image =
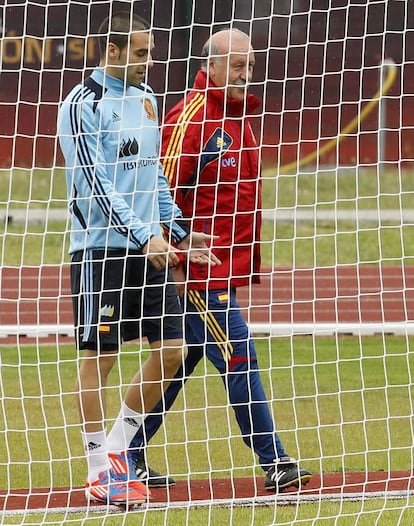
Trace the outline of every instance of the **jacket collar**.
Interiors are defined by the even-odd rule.
[[[100,67],[96,67],[93,71],[91,75],[92,79],[105,88],[113,91],[124,92],[126,91],[126,87],[125,83],[121,80],[117,78],[113,77],[106,73],[104,69]]]
[[[247,94],[247,97],[245,101],[241,101],[231,98],[225,98],[225,89],[216,87],[214,83],[209,79],[207,79],[207,74],[204,70],[199,70],[196,75],[193,87],[194,90],[206,92],[207,100],[217,105],[226,116],[235,117],[240,117],[246,114],[250,114],[261,105],[260,99],[251,94]]]
[[[152,91],[147,85],[143,83],[138,86],[132,86],[128,85],[122,80],[112,76],[107,73],[104,68],[98,66],[92,71],[91,78],[106,89],[115,92],[126,94],[129,90],[133,90],[137,89],[143,91]]]

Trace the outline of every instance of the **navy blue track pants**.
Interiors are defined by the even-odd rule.
[[[276,431],[258,369],[256,350],[236,298],[236,290],[188,291],[185,308],[186,323],[185,336],[188,346],[188,354],[183,367],[181,367],[165,393],[164,400],[159,402],[145,420],[144,426],[139,429],[130,446],[131,452],[139,449],[150,440],[162,424],[164,413],[171,407],[184,383],[189,378],[205,352],[207,357],[220,373],[244,441],[258,455],[260,464],[265,469],[277,459],[288,456]]]

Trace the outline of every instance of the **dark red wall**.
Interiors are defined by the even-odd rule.
[[[340,132],[372,98],[379,88],[380,64],[385,59],[391,59],[397,64],[397,77],[386,97],[387,109],[386,159],[395,162],[410,161],[414,156],[414,111],[412,100],[414,89],[414,1],[312,0],[287,0],[251,2],[244,0],[205,1],[201,2],[162,0],[152,2],[141,0],[135,4],[135,11],[153,22],[156,44],[155,65],[150,75],[150,83],[159,95],[160,117],[176,102],[191,82],[197,67],[200,49],[212,30],[231,23],[251,34],[256,53],[257,65],[251,90],[263,100],[263,109],[253,123],[263,145],[263,163],[274,166],[283,165],[314,151]],[[0,75],[0,166],[42,167],[62,163],[55,136],[58,103],[68,91],[99,59],[93,35],[109,10],[129,9],[131,2],[94,2],[86,0],[74,2],[10,0],[2,8],[2,69]],[[376,162],[378,153],[378,107],[335,148],[321,158],[321,164],[355,165]]]

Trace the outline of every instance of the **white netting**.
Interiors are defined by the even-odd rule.
[[[414,5],[411,1],[279,0],[140,1],[132,2],[87,1],[5,0],[0,5],[1,58],[0,85],[0,395],[0,523],[90,523],[191,524],[312,524],[343,519],[343,524],[411,524],[412,458],[412,351],[414,323],[414,185],[411,169],[413,154]],[[154,64],[148,80],[156,94],[160,121],[191,87],[200,64],[201,47],[215,31],[229,26],[250,34],[257,61],[250,90],[263,104],[251,119],[263,167],[262,284],[238,290],[238,300],[255,340],[263,383],[284,447],[315,474],[306,490],[278,495],[264,490],[264,476],[256,456],[245,446],[218,373],[208,360],[202,360],[147,449],[150,465],[178,481],[170,491],[154,489],[152,501],[127,515],[104,506],[88,507],[82,491],[86,469],[75,400],[75,382],[79,363],[74,341],[68,250],[70,228],[62,154],[58,146],[56,123],[60,103],[74,85],[85,80],[99,61],[96,34],[105,15],[132,8],[150,22],[155,39]],[[124,347],[108,386],[108,428],[112,426],[131,376],[149,353],[146,340]]]

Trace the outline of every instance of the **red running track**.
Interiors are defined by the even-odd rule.
[[[301,489],[298,495],[298,499],[294,498],[296,491],[290,491],[277,495],[264,489],[264,478],[207,479],[187,481],[179,480],[174,487],[167,489],[153,489],[150,504],[155,505],[184,502],[190,502],[194,505],[201,501],[236,500],[234,499],[249,500],[257,498],[274,498],[276,503],[289,500],[293,503],[303,500],[317,500],[320,495],[333,496],[344,499],[351,498],[355,500],[386,493],[390,498],[393,492],[395,496],[399,495],[406,495],[414,491],[414,479],[410,472],[398,471],[388,473],[383,471],[368,473],[359,472],[349,473],[335,473],[319,475],[315,474],[307,486]],[[0,511],[47,509],[51,511],[70,507],[81,508],[87,505],[82,487],[76,487],[71,490],[67,488],[34,488],[30,491],[22,490],[0,491]],[[92,508],[100,505],[91,504]]]
[[[262,284],[238,289],[239,300],[249,322],[272,323],[363,323],[404,322],[414,320],[414,266],[393,266],[365,265],[318,268],[314,269],[281,269],[262,271]],[[0,327],[5,325],[72,324],[72,309],[71,305],[68,266],[43,266],[39,267],[5,267],[0,270]]]

